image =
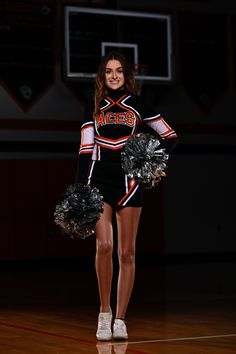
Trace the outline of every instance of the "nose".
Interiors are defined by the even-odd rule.
[[[113,78],[116,78],[117,77],[117,73],[115,72],[113,72],[112,75]]]

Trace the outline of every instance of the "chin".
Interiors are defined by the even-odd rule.
[[[114,87],[112,86],[107,88],[111,89],[109,90],[115,90],[113,91],[124,89],[124,86]]]

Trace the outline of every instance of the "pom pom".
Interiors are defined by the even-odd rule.
[[[81,184],[73,184],[68,187],[64,195],[64,199],[59,203],[56,206],[54,214],[54,220],[56,224],[60,226],[62,230],[72,238],[76,238],[75,237],[84,239],[91,235],[95,232],[95,227],[96,223],[99,219],[103,210],[103,198],[100,194],[98,188],[91,188],[89,185],[85,186]]]
[[[157,138],[150,134],[144,133],[140,133],[129,138],[126,143],[121,154],[122,162],[122,166],[126,174],[130,177],[138,181],[142,184],[144,188],[149,189],[155,187],[160,181],[163,176],[166,176],[167,163],[169,155],[165,153],[165,149],[160,147],[160,142]]]

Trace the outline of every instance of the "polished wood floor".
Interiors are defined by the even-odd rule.
[[[202,353],[217,354],[236,354],[236,330],[235,305],[230,301],[224,302],[218,301],[206,303],[171,304],[167,307],[142,306],[142,308],[132,309],[128,317],[129,339],[128,343],[116,342],[99,342],[95,341],[96,313],[94,308],[83,307],[79,308],[74,306],[63,308],[56,306],[18,306],[1,309],[0,322],[0,343],[1,353],[97,353],[101,354],[118,353],[134,353],[139,354],[143,353],[188,354]]]
[[[129,342],[97,342],[95,338],[98,305],[95,300],[97,295],[95,288],[86,295],[87,290],[86,285],[94,280],[94,275],[90,276],[77,273],[60,273],[56,276],[52,273],[1,273],[2,286],[0,298],[0,353],[8,354],[59,353],[72,354],[76,353],[101,354],[123,353],[150,354],[236,354],[236,297],[231,293],[225,293],[218,296],[204,291],[200,294],[183,294],[169,297],[161,291],[161,274],[156,277],[158,281],[148,282],[149,288],[145,280],[141,283],[139,279],[132,298],[127,317],[127,324],[129,332]],[[81,297],[75,291],[76,285],[80,290]],[[60,302],[58,295],[62,288]]]

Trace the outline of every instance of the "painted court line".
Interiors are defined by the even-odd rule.
[[[236,337],[236,333],[232,333],[232,334],[212,335],[206,336],[186,337],[173,338],[165,339],[150,340],[144,341],[134,341],[130,342],[129,340],[128,344],[140,344],[151,343],[166,342],[183,341],[191,340],[208,339],[218,338],[231,337]]]
[[[94,345],[98,342],[92,340],[88,340],[77,337],[62,334],[38,329],[29,327],[22,326],[10,323],[2,322],[0,322],[1,327],[2,326],[29,331],[50,336],[57,337],[62,339],[73,340],[86,344]],[[232,333],[230,334],[210,335],[206,336],[184,337],[175,338],[163,339],[150,340],[142,341],[131,341],[125,342],[129,345],[134,344],[159,343],[164,342],[187,341],[205,339],[223,338],[232,337],[236,337],[236,333]],[[129,352],[137,354],[147,354],[144,352],[129,348],[127,348],[127,352]],[[125,344],[124,343],[112,342],[109,344],[119,346],[119,344]]]
[[[51,332],[34,328],[22,326],[10,323],[2,322],[0,322],[0,326],[4,326],[6,327],[18,329],[32,332],[46,335],[60,338],[65,339],[78,341],[82,343],[89,344],[94,344],[95,342],[95,341],[83,339],[76,337],[68,335],[61,334],[59,333]]]

